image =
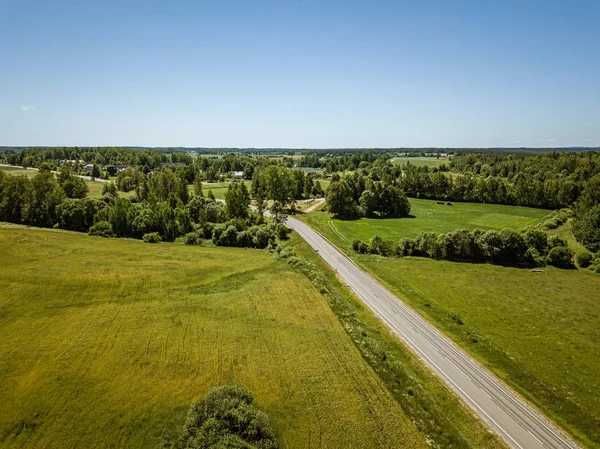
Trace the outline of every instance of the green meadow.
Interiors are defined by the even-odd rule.
[[[205,196],[208,195],[209,190],[211,191],[216,199],[225,199],[225,195],[231,182],[232,181],[224,181],[222,182],[213,183],[203,182],[203,193]],[[245,180],[244,183],[250,192],[251,186],[251,181]],[[193,192],[193,185],[189,185],[190,192]]]
[[[36,175],[38,171],[34,170],[26,169],[8,166],[0,166],[0,170],[5,172],[13,176],[23,176],[32,177]]]
[[[191,402],[203,396],[211,387],[237,382],[254,393],[257,406],[267,412],[283,448],[371,448],[390,447],[427,448],[425,439],[354,345],[325,299],[308,278],[271,254],[255,250],[162,244],[152,245],[132,240],[103,239],[62,231],[28,229],[15,225],[4,225],[0,232],[1,269],[0,285],[0,446],[4,448],[124,447],[131,448],[157,448],[175,440]]]
[[[395,157],[390,161],[394,164],[404,166],[409,163],[414,166],[421,167],[426,166],[432,168],[438,167],[444,164],[448,165],[450,161],[448,157],[442,157],[438,158],[432,157]]]
[[[468,203],[437,204],[436,200],[430,200],[410,198],[412,218],[385,219],[365,218],[354,220],[343,220],[333,219],[331,215],[322,211],[316,211],[304,218],[312,226],[342,247],[348,247],[355,238],[368,242],[373,236],[377,235],[385,239],[398,240],[404,237],[415,238],[420,232],[429,231],[441,233],[451,231],[459,228],[476,229],[492,229],[511,228],[520,230],[537,223],[550,213],[546,210],[523,207],[490,204]]]

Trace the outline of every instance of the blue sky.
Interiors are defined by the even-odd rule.
[[[0,145],[106,145],[315,148],[334,147],[385,147],[600,146],[600,2],[569,0],[410,1],[293,1],[227,0],[209,1],[58,1],[0,0]]]

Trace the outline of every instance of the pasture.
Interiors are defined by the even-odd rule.
[[[378,256],[354,255],[354,260],[498,375],[576,436],[588,447],[600,447],[600,322],[600,276],[585,270],[563,270],[547,267],[540,273],[485,264],[467,264],[419,258],[383,258]]]
[[[388,447],[427,448],[424,439],[379,378],[360,355],[330,307],[308,278],[268,253],[255,250],[189,246],[173,244],[148,245],[139,241],[96,238],[64,231],[28,229],[15,225],[4,225],[0,232],[1,269],[0,284],[0,443],[3,448],[125,447],[130,448],[162,447],[176,438],[190,403],[204,395],[213,386],[237,382],[254,393],[257,405],[268,413],[283,448],[373,448]]]
[[[485,230],[492,229],[511,228],[520,230],[537,223],[550,213],[546,210],[514,206],[472,203],[454,203],[450,206],[445,204],[439,204],[434,200],[409,198],[412,207],[411,212],[412,218],[385,219],[363,218],[356,220],[343,220],[333,219],[331,215],[318,210],[303,218],[312,226],[340,246],[346,248],[351,245],[352,240],[356,238],[367,242],[376,235],[383,238],[397,241],[404,237],[415,238],[420,232],[427,231],[440,233],[447,232],[460,228]]]
[[[23,176],[32,177],[36,175],[38,173],[37,170],[26,169],[22,168],[14,167],[4,165],[0,165],[0,170],[5,172],[10,175],[15,176]]]
[[[225,195],[231,182],[232,181],[224,181],[215,183],[203,182],[202,185],[202,189],[204,196],[207,196],[210,189],[216,199],[225,199]],[[251,181],[246,180],[242,182],[244,182],[249,192],[251,189]],[[189,185],[189,191],[192,192],[194,191],[193,185]]]
[[[431,168],[435,168],[440,166],[444,164],[448,166],[451,160],[446,156],[440,156],[439,158],[433,157],[407,157],[395,157],[391,159],[391,162],[396,165],[405,166],[409,163],[414,166],[421,167],[425,166]]]

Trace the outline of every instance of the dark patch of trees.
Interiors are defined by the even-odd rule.
[[[373,237],[369,243],[353,240],[352,247],[356,252],[366,254],[377,254],[390,257],[414,256],[461,262],[482,263],[490,263],[498,265],[517,267],[530,267],[543,266],[547,264],[562,268],[574,268],[573,259],[574,255],[563,240],[557,237],[549,239],[545,232],[536,228],[531,228],[522,233],[508,228],[500,231],[490,230],[489,231],[460,229],[440,235],[430,232],[424,232],[415,238],[404,238],[397,242],[383,239],[377,236]]]
[[[225,386],[211,390],[205,397],[191,405],[187,416],[182,434],[176,448],[189,449],[228,448],[235,449],[277,449],[279,446],[266,414],[253,405],[254,399],[251,393],[239,386]]]
[[[186,182],[179,174],[168,169],[141,176],[133,198],[120,198],[114,184],[108,183],[103,186],[103,196],[99,199],[69,197],[64,190],[71,187],[74,176],[66,169],[56,176],[48,171],[41,171],[31,179],[23,176],[10,176],[0,171],[0,221],[5,221],[43,227],[53,227],[81,232],[87,232],[91,235],[106,237],[129,237],[153,242],[164,241],[169,242],[187,234],[192,236],[186,239],[186,243],[199,243],[203,240],[211,240],[218,245],[264,248],[279,238],[287,238],[287,233],[282,224],[265,224],[261,214],[248,211],[249,196],[244,184],[240,182],[232,183],[228,193],[232,205],[227,205],[202,196],[189,195]]]
[[[357,218],[361,216],[386,218],[403,217],[409,216],[411,206],[403,190],[391,182],[383,181],[374,181],[356,172],[351,175],[340,177],[335,174],[327,190],[326,198],[328,210],[339,218],[348,219]]]

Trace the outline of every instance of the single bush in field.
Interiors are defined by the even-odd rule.
[[[198,232],[191,232],[187,234],[186,234],[184,238],[184,243],[187,245],[197,245],[201,243],[201,234],[200,236]]]
[[[90,227],[88,233],[93,236],[108,237],[114,237],[115,235],[113,231],[112,226],[109,222],[105,221],[101,221]]]
[[[590,266],[594,258],[594,256],[588,251],[582,251],[577,254],[576,259],[577,265],[581,268],[586,268]]]
[[[253,405],[253,397],[251,393],[238,386],[224,386],[211,390],[205,397],[191,405],[180,441],[180,446],[184,449],[226,448],[253,449],[278,449],[278,444],[270,426],[268,416]]]
[[[160,243],[162,240],[161,236],[156,232],[151,232],[153,233],[147,233],[143,235],[143,241],[146,243]]]
[[[555,246],[549,251],[548,256],[548,263],[553,266],[559,268],[574,268],[573,260],[574,254],[570,248],[562,246]]]

